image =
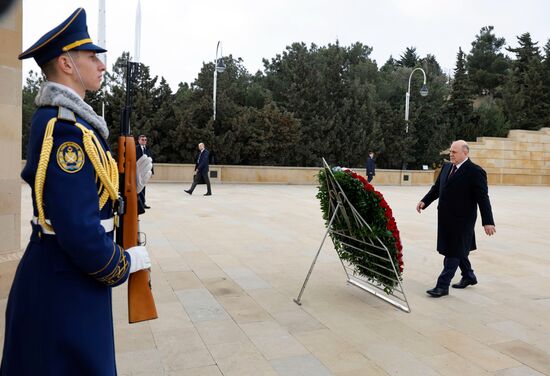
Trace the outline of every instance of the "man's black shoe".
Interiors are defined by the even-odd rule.
[[[208,193],[204,194],[204,196],[208,196],[213,195],[211,193]]]
[[[448,290],[441,288],[436,287],[432,289],[426,291],[426,293],[433,297],[438,298],[443,296],[448,295]]]
[[[470,279],[462,278],[459,283],[453,284],[452,287],[455,288],[459,289],[463,289],[470,285],[476,285],[477,283],[477,279]]]
[[[192,192],[188,190],[185,190],[183,191],[190,195],[192,194]]]
[[[151,207],[147,205],[144,205],[145,210],[146,209],[150,209]]]

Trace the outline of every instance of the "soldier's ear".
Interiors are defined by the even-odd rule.
[[[64,53],[57,58],[56,65],[58,69],[60,72],[69,73],[72,71],[72,63],[69,59]]]
[[[57,66],[60,72],[71,75],[74,71],[74,63],[72,59],[66,54],[61,54],[57,59]]]

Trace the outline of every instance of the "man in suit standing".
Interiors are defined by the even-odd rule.
[[[420,213],[434,201],[439,198],[438,211],[438,226],[437,251],[444,256],[444,267],[437,281],[435,288],[428,290],[428,294],[433,297],[440,297],[448,294],[449,285],[458,267],[460,267],[462,276],[460,282],[451,287],[462,289],[468,286],[477,284],[477,279],[471,267],[468,257],[470,251],[476,249],[476,245],[474,228],[477,217],[477,207],[479,206],[485,233],[490,236],[496,233],[488,192],[486,172],[468,158],[469,148],[468,144],[461,139],[452,143],[450,150],[450,162],[444,165],[438,178],[430,190],[417,205],[416,210]]]
[[[209,151],[205,147],[204,143],[198,143],[199,154],[197,157],[194,175],[192,186],[187,190],[184,191],[190,195],[193,193],[193,192],[197,184],[202,181],[207,184],[207,192],[203,196],[208,196],[212,195],[211,191],[211,187],[209,177]]]
[[[366,166],[367,179],[369,183],[373,180],[373,178],[375,175],[375,166],[374,153],[373,151],[369,151],[369,155],[367,159]]]
[[[151,148],[147,144],[147,136],[141,134],[138,138],[138,145],[136,145],[136,162],[143,155],[148,155],[152,160],[153,154]],[[138,195],[145,209],[150,209],[150,206],[146,205],[145,192],[145,186],[142,191]],[[154,168],[151,170],[154,175]]]

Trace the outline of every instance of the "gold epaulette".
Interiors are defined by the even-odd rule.
[[[53,131],[57,118],[53,118],[48,121],[45,132],[42,145],[39,161],[35,178],[35,196],[38,213],[38,221],[44,228],[50,231],[53,231],[53,227],[46,222],[43,201],[43,190],[46,177],[46,173],[53,145]]]
[[[47,230],[53,231],[52,226],[46,222],[44,209],[43,198],[44,185],[46,178],[46,173],[49,162],[54,140],[53,135],[54,126],[58,119],[71,122],[82,131],[84,148],[93,166],[96,173],[96,177],[100,182],[98,190],[99,202],[99,210],[103,208],[109,198],[114,201],[118,198],[119,178],[117,164],[109,151],[105,151],[93,131],[81,124],[77,123],[76,117],[73,111],[60,106],[58,109],[58,116],[53,118],[48,121],[43,139],[35,180],[35,197],[37,206],[39,223]]]
[[[86,152],[92,163],[96,172],[96,178],[99,177],[100,185],[98,191],[99,199],[99,207],[101,210],[109,198],[114,201],[118,198],[119,181],[118,168],[116,162],[109,151],[105,151],[93,131],[78,123],[74,124],[83,132],[83,141]]]

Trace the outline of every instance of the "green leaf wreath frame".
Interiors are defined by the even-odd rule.
[[[375,190],[373,186],[363,177],[350,169],[335,167],[333,171],[333,175],[345,194],[347,198],[364,220],[368,223],[369,227],[361,226],[348,223],[338,218],[333,221],[330,235],[336,250],[342,260],[353,266],[354,273],[363,277],[381,287],[387,294],[391,294],[398,282],[388,274],[388,270],[392,276],[397,272],[397,276],[401,281],[404,266],[402,248],[399,231],[391,209],[381,193]],[[330,200],[327,181],[326,170],[321,170],[318,175],[319,184],[317,197],[320,201],[322,212],[327,227],[330,220],[329,208]],[[377,237],[389,252],[380,247],[372,246],[350,238],[370,240],[373,244],[377,243]],[[350,207],[341,209],[349,211]],[[388,260],[388,252],[392,260]],[[353,215],[348,212],[349,218]],[[344,232],[347,236],[343,237]]]

